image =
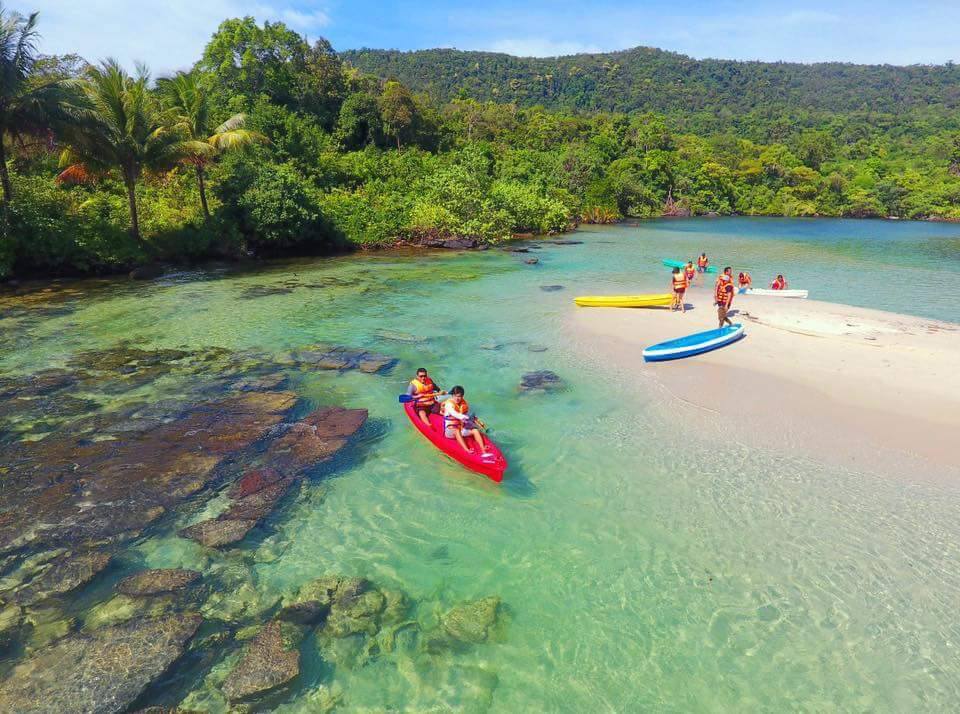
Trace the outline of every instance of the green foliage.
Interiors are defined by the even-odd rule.
[[[950,89],[960,77],[955,66],[902,68],[697,61],[652,49],[542,60],[450,51],[346,53],[346,65],[323,38],[311,44],[284,25],[245,18],[224,21],[193,70],[150,85],[144,70],[131,78],[113,61],[90,67],[74,56],[14,60],[0,52],[0,70],[12,78],[0,93],[0,123],[10,141],[1,143],[0,167],[13,173],[0,227],[0,274],[97,272],[124,269],[149,258],[191,262],[213,256],[323,252],[347,247],[465,236],[494,242],[515,233],[562,231],[575,219],[607,223],[624,217],[717,214],[931,218],[960,218],[960,95]],[[51,88],[40,113],[12,113],[25,95],[44,87]],[[8,14],[3,29],[12,37],[26,33],[33,52],[33,21]],[[58,187],[55,153],[65,146],[64,167]]]
[[[929,66],[853,65],[837,63],[800,64],[783,62],[769,63],[709,59],[701,60],[653,48],[638,47],[618,52],[540,58],[507,56],[503,54],[439,49],[408,52],[364,49],[341,53],[342,59],[360,70],[381,77],[393,77],[415,91],[431,91],[444,101],[468,98],[564,110],[677,113],[711,115],[729,127],[740,116],[753,112],[779,116],[785,111],[802,109],[838,113],[854,112],[870,106],[871,111],[899,114],[917,108],[940,107],[947,111],[957,110],[960,98],[952,89],[960,82],[960,65]]]

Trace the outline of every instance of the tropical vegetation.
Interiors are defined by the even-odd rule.
[[[406,53],[359,51],[338,55],[325,39],[311,43],[282,24],[243,18],[223,21],[191,70],[154,80],[143,66],[131,74],[116,61],[40,55],[37,15],[25,17],[0,7],[0,184],[0,277],[123,271],[142,263],[314,253],[456,238],[495,242],[515,234],[560,232],[578,223],[673,215],[732,214],[960,219],[960,121],[955,68],[701,62],[654,50],[542,60],[449,51]]]

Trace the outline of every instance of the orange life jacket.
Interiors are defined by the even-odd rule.
[[[704,256],[700,256],[698,259],[697,263],[700,268],[702,268],[706,267],[708,263],[708,259]]]
[[[677,273],[672,275],[673,282],[673,286],[674,290],[686,289],[688,285],[688,279],[684,273]]]
[[[410,384],[415,388],[415,394],[416,406],[421,407],[430,407],[437,401],[433,395],[437,390],[436,386],[430,377],[426,377],[423,382],[416,378],[412,380]]]
[[[695,276],[696,272],[695,266],[688,264],[684,269],[684,273],[688,280],[692,280]]]
[[[444,410],[450,409],[457,412],[462,415],[465,415],[469,413],[469,406],[466,400],[464,398],[459,405],[452,400],[446,402],[444,406]],[[445,428],[449,428],[453,427],[460,428],[464,425],[463,421],[446,415],[444,413],[444,422]]]
[[[752,280],[749,273],[743,273],[739,280],[739,284],[741,287],[748,286],[752,284]]]
[[[717,282],[715,290],[715,302],[722,304],[726,304],[728,297],[728,295],[732,297],[733,289],[732,277],[724,273],[719,276]]]
[[[786,280],[775,279],[771,285],[771,289],[777,290],[781,290],[785,288],[786,284]]]

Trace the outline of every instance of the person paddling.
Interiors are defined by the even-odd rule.
[[[723,328],[725,324],[733,326],[728,316],[728,313],[732,305],[734,294],[734,288],[732,276],[732,268],[726,267],[723,272],[718,278],[715,289],[715,303],[718,308],[718,314],[719,328]]]
[[[738,278],[738,285],[741,290],[749,289],[752,285],[752,278],[748,272],[740,272]]]
[[[411,380],[406,393],[414,398],[414,409],[424,424],[430,426],[429,414],[440,413],[439,404],[436,398],[436,394],[446,394],[429,376],[426,369],[421,367],[416,372],[416,377]]]
[[[444,420],[446,438],[455,439],[469,454],[474,452],[466,443],[465,438],[473,438],[480,449],[482,456],[489,456],[484,439],[473,417],[469,412],[469,406],[464,397],[465,391],[462,386],[457,385],[450,390],[451,398],[443,403],[442,412]]]
[[[689,283],[685,270],[682,272],[680,268],[674,266],[672,274],[672,279],[673,301],[671,305],[671,311],[675,311],[679,308],[685,314],[685,301],[684,296]]]
[[[709,260],[705,253],[701,253],[697,261],[697,271],[704,274],[709,266]]]
[[[782,274],[778,274],[775,280],[771,284],[770,289],[775,290],[783,290],[787,289],[787,282]]]

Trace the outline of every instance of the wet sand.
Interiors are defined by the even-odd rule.
[[[678,428],[701,430],[719,439],[734,439],[746,444],[799,453],[816,460],[861,470],[901,476],[920,482],[954,482],[960,478],[960,325],[922,318],[811,300],[736,295],[731,319],[746,325],[747,337],[735,344],[697,357],[661,363],[644,363],[640,354],[643,346],[718,326],[709,277],[707,285],[689,289],[686,315],[663,309],[573,309],[567,327],[571,340],[585,357],[602,361],[627,385],[653,387],[663,408],[678,416]]]

